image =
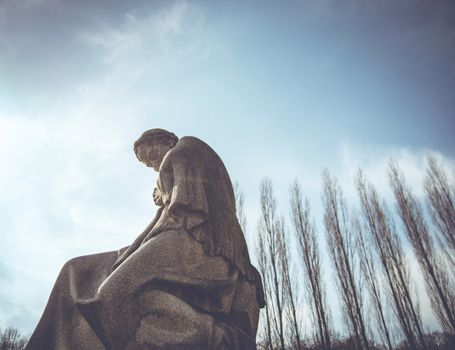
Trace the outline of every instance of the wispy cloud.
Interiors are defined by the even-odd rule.
[[[129,75],[136,76],[135,72],[140,66],[142,75],[146,70],[151,70],[159,64],[161,68],[164,60],[169,60],[168,64],[177,68],[187,62],[201,57],[201,53],[205,52],[213,47],[214,42],[209,42],[209,34],[206,30],[204,13],[198,7],[187,2],[178,2],[173,6],[163,9],[159,12],[149,15],[130,13],[125,14],[122,26],[102,28],[98,31],[82,32],[79,37],[88,44],[100,50],[100,58],[109,65],[128,70]]]
[[[77,85],[71,92],[56,99],[46,98],[46,107],[42,102],[37,109],[13,111],[0,107],[0,184],[2,191],[0,201],[0,228],[2,243],[0,277],[3,286],[0,303],[1,313],[0,326],[11,325],[19,327],[25,331],[31,331],[40,315],[59,269],[72,256],[121,248],[130,243],[151,219],[155,210],[151,198],[155,178],[148,169],[139,167],[132,151],[132,142],[144,129],[159,123],[148,115],[156,114],[163,104],[163,98],[158,91],[147,89],[148,82],[165,69],[168,73],[184,66],[188,60],[200,58],[200,48],[211,46],[203,36],[204,16],[196,7],[184,2],[178,2],[160,12],[147,15],[128,14],[121,25],[84,33],[80,38],[95,50],[105,66],[96,76]],[[32,284],[35,288],[23,288]]]
[[[423,198],[425,194],[423,184],[427,163],[427,157],[431,155],[437,158],[440,162],[443,168],[450,174],[455,170],[455,160],[436,151],[429,149],[413,150],[403,147],[391,147],[383,146],[371,148],[363,146],[344,143],[341,148],[341,169],[337,170],[336,174],[339,174],[340,180],[344,185],[346,194],[351,198],[355,197],[356,193],[353,180],[360,168],[367,177],[382,195],[390,200],[393,196],[389,185],[388,172],[390,161],[396,162],[403,173],[407,182],[419,198]]]
[[[301,17],[290,8],[280,7],[278,12],[269,4],[259,12],[247,5],[238,8],[198,5],[191,1],[165,2],[163,6],[138,4],[127,6],[130,2],[75,2],[25,0],[1,2],[0,9],[0,93],[0,232],[2,243],[0,254],[0,279],[4,287],[0,293],[0,327],[9,324],[30,331],[40,314],[59,269],[66,260],[77,255],[118,248],[129,243],[151,219],[154,209],[151,196],[155,178],[148,169],[139,166],[132,152],[132,141],[147,128],[158,126],[183,134],[193,134],[209,142],[226,160],[230,172],[245,190],[249,228],[253,237],[258,214],[258,186],[262,176],[267,175],[274,181],[281,211],[286,217],[289,187],[294,178],[300,179],[305,194],[310,197],[316,219],[320,220],[321,171],[326,168],[337,176],[348,200],[356,197],[353,178],[359,166],[383,195],[389,193],[386,170],[390,156],[398,161],[412,187],[421,196],[425,149],[337,142],[343,135],[339,120],[350,125],[347,111],[339,114],[336,107],[321,122],[304,104],[326,106],[335,95],[350,90],[345,80],[353,75],[334,54],[338,26],[323,27],[329,38],[319,35],[321,12],[329,11],[329,19],[344,11],[358,17],[349,9],[339,9],[329,1],[319,2],[300,29]],[[355,106],[374,114],[373,107],[354,94]],[[311,93],[324,74],[331,77],[321,83],[320,95]],[[442,162],[453,169],[454,160],[440,153]],[[346,61],[357,62],[351,50],[346,50]],[[372,132],[372,128],[361,129],[357,120],[351,123],[359,127],[359,134]],[[350,28],[347,32],[364,33],[361,26]],[[303,115],[307,118],[301,124],[291,119]],[[362,76],[361,89],[371,95]],[[314,79],[298,72],[315,71]],[[342,81],[332,82],[340,77],[337,67],[343,68]],[[299,129],[311,134],[304,143],[300,139],[305,135]]]

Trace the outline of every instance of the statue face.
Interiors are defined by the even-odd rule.
[[[138,157],[142,163],[149,167],[152,167],[155,171],[159,171],[160,166],[165,155],[172,147],[165,143],[149,142],[145,142],[138,147],[137,153]]]

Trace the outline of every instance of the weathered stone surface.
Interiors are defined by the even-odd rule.
[[[161,129],[153,129],[144,133],[135,144],[135,151],[139,160],[159,172],[157,187],[154,192],[154,200],[158,207],[156,216],[143,232],[129,247],[116,251],[75,258],[66,263],[58,277],[43,315],[27,346],[26,350],[105,349],[113,350],[128,349],[256,349],[255,338],[260,307],[264,305],[261,277],[250,262],[243,234],[235,214],[235,200],[231,182],[221,159],[208,145],[193,136],[179,139],[173,134]]]

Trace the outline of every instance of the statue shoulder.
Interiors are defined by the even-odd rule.
[[[185,136],[180,138],[176,145],[176,149],[178,147],[209,147],[205,142],[198,138],[191,136]]]
[[[195,163],[199,163],[202,152],[201,153],[201,148],[205,148],[203,141],[202,141],[195,137],[190,136],[186,136],[180,138],[174,147],[166,154],[160,167],[160,174],[172,172],[175,167],[181,168],[182,167],[194,167]]]
[[[168,153],[163,161],[172,162],[177,161],[190,162],[194,160],[198,159],[207,155],[215,153],[205,142],[195,137],[189,136],[185,136],[180,138],[174,147]]]

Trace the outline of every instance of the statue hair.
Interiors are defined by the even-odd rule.
[[[149,142],[159,143],[164,142],[168,142],[171,147],[174,147],[178,140],[178,138],[175,134],[163,129],[156,128],[145,131],[134,143],[134,151],[137,155],[137,151],[140,145]]]

